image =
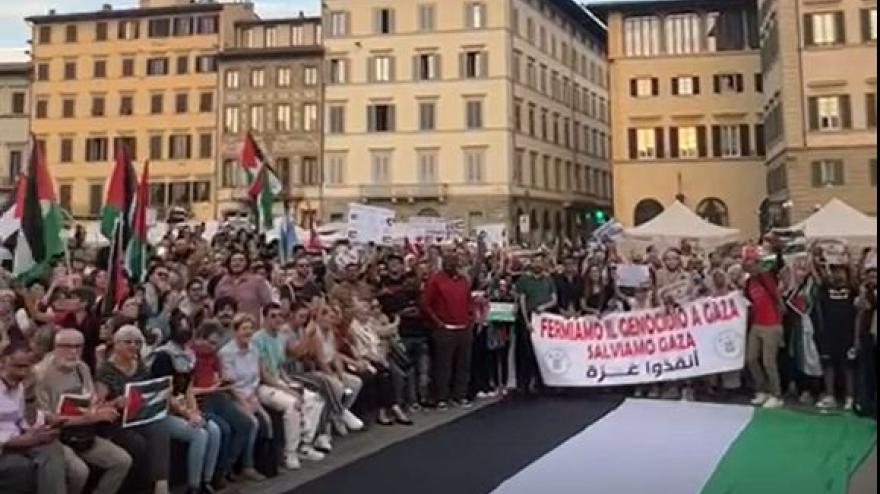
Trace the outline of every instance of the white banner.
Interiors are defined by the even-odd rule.
[[[476,226],[475,231],[477,236],[484,235],[486,244],[490,248],[502,248],[507,246],[508,242],[507,228],[506,224],[485,224],[487,225]]]
[[[532,320],[532,341],[545,384],[552,386],[605,386],[626,385],[676,380],[743,369],[748,302],[737,292],[723,297],[699,299],[672,311],[662,308],[608,314],[602,317],[588,316],[568,318],[552,314],[534,314]]]
[[[412,242],[430,244],[436,242],[445,240],[448,236],[446,219],[438,217],[429,217],[415,216],[409,218],[406,228],[406,235]]]
[[[347,239],[353,242],[362,243],[373,242],[377,244],[391,244],[395,212],[390,209],[354,203],[349,204]]]

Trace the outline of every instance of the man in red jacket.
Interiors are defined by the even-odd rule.
[[[750,253],[743,258],[743,269],[749,275],[744,288],[745,295],[751,303],[750,314],[750,325],[746,347],[746,364],[755,384],[757,392],[751,404],[768,408],[777,408],[783,406],[780,377],[777,359],[778,352],[783,343],[782,312],[777,278],[777,274],[783,263],[781,255],[777,254],[776,266],[771,270],[767,271],[762,270],[757,255]]]
[[[470,281],[459,272],[459,260],[455,254],[448,254],[443,257],[441,270],[430,277],[423,288],[421,303],[423,312],[434,327],[431,336],[433,343],[433,378],[434,398],[439,409],[446,409],[450,396],[463,406],[470,406],[467,396],[471,363],[471,353],[473,337],[474,304],[472,298]]]

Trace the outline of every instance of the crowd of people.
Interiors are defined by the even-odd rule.
[[[438,413],[451,407],[471,407],[474,400],[545,394],[529,333],[530,315],[543,310],[571,316],[674,306],[692,299],[741,291],[751,304],[745,370],[704,378],[631,387],[624,392],[659,399],[719,399],[747,393],[755,406],[780,407],[786,400],[827,410],[839,408],[875,413],[876,264],[865,251],[830,263],[820,248],[786,260],[777,241],[766,242],[764,255],[757,246],[703,252],[687,242],[664,250],[653,247],[623,255],[613,242],[589,242],[528,251],[487,246],[483,239],[413,247],[352,246],[344,242],[325,251],[282,253],[249,231],[222,231],[209,240],[199,226],[174,228],[153,250],[145,281],[112,279],[107,250],[71,244],[69,259],[61,259],[41,278],[22,283],[3,272],[0,308],[0,492],[7,494],[108,494],[139,491],[169,493],[172,450],[180,451],[188,493],[214,493],[241,479],[262,481],[269,471],[257,453],[260,443],[278,438],[278,464],[292,471],[331,455],[336,438],[375,427],[407,427],[429,408]],[[133,427],[122,427],[127,384],[170,376],[171,396],[165,418]],[[622,264],[648,265],[650,277],[639,286],[618,286],[615,268]],[[73,419],[59,412],[62,395],[85,396],[89,405]],[[488,318],[492,303],[516,307],[513,318]]]

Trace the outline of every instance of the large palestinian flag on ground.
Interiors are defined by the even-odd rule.
[[[129,239],[131,225],[130,212],[134,201],[137,182],[135,171],[131,161],[130,152],[124,144],[117,143],[114,153],[114,167],[108,183],[105,201],[101,211],[101,221],[100,226],[102,234],[109,240],[112,236],[115,223],[117,219],[121,219],[123,223],[124,239]]]
[[[42,150],[37,144],[35,138],[31,136],[29,162],[26,177],[19,181],[16,193],[14,216],[21,226],[17,238],[13,261],[13,272],[17,278],[27,280],[41,276],[54,258],[65,253],[61,233],[63,222],[61,212],[55,198],[54,185],[45,162]]]
[[[127,428],[150,423],[162,419],[167,415],[171,393],[171,376],[132,383],[127,383],[125,391],[125,404],[123,414],[123,427]]]
[[[249,184],[247,193],[254,209],[256,224],[258,231],[267,231],[273,228],[273,207],[283,190],[283,185],[263,152],[250,132],[248,132],[243,143],[241,155],[241,164],[244,169]]]

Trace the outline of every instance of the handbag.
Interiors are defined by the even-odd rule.
[[[74,452],[81,453],[89,450],[94,446],[97,433],[96,424],[82,424],[84,425],[66,426],[62,427],[60,431],[59,438],[60,442],[66,446],[70,447]],[[78,366],[76,372],[80,382],[81,389],[84,384],[84,380]]]

